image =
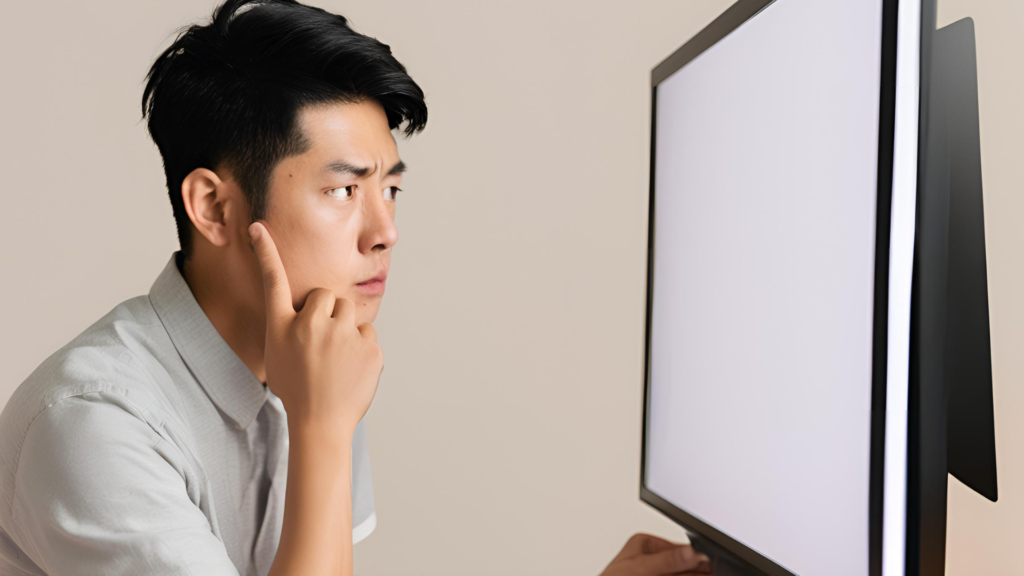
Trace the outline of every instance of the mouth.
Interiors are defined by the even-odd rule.
[[[384,293],[387,276],[387,271],[386,269],[376,276],[356,284],[356,288],[362,293],[368,295],[379,295]]]

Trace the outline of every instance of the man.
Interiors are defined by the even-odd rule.
[[[124,301],[43,362],[17,389],[0,416],[0,575],[171,574],[198,576],[352,574],[352,544],[372,531],[376,521],[363,418],[375,392],[384,361],[372,324],[380,305],[398,232],[393,222],[403,169],[391,131],[406,122],[406,136],[423,129],[428,116],[423,93],[383,43],[350,30],[344,17],[288,0],[229,0],[214,11],[211,23],[189,27],[153,63],[143,95],[143,115],[162,156],[180,245],[146,294]],[[708,559],[691,548],[636,534],[609,565],[604,576],[708,573]]]

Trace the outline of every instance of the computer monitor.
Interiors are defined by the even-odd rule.
[[[928,108],[941,74],[931,74],[935,0],[740,0],[651,71],[651,159],[641,498],[679,523],[722,560],[715,573],[821,576],[926,574],[944,558],[946,469],[961,461],[964,476],[995,490],[988,328],[975,95],[973,117],[955,129],[975,131],[957,167],[938,154],[936,118],[950,110]],[[970,339],[952,334],[955,323],[973,335],[970,357],[951,362],[950,346]],[[971,399],[972,413],[946,419],[949,394]],[[954,445],[983,445],[982,455],[969,463]],[[955,226],[956,198],[968,199],[964,224]],[[963,431],[947,453],[947,425]],[[968,271],[971,281],[955,281],[951,266]],[[957,184],[953,172],[972,175]]]

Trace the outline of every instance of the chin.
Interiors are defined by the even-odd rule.
[[[379,297],[375,298],[369,298],[363,296],[352,299],[356,305],[356,324],[367,322],[371,323],[375,320],[379,310]]]
[[[364,323],[374,323],[378,312],[375,310],[369,313],[357,313],[356,318],[356,327]]]

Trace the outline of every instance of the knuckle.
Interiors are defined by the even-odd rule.
[[[275,271],[271,270],[266,270],[264,273],[265,280],[271,291],[280,291],[284,286],[285,282],[281,275]]]
[[[326,288],[319,287],[312,290],[309,296],[310,300],[319,303],[326,301],[334,301],[334,295],[332,291]]]
[[[685,545],[676,547],[673,551],[675,558],[678,564],[688,565],[693,562],[695,554],[691,546]]]
[[[347,299],[340,297],[338,297],[333,300],[334,312],[333,316],[337,319],[347,318],[354,314],[354,305],[351,307],[346,305]]]

